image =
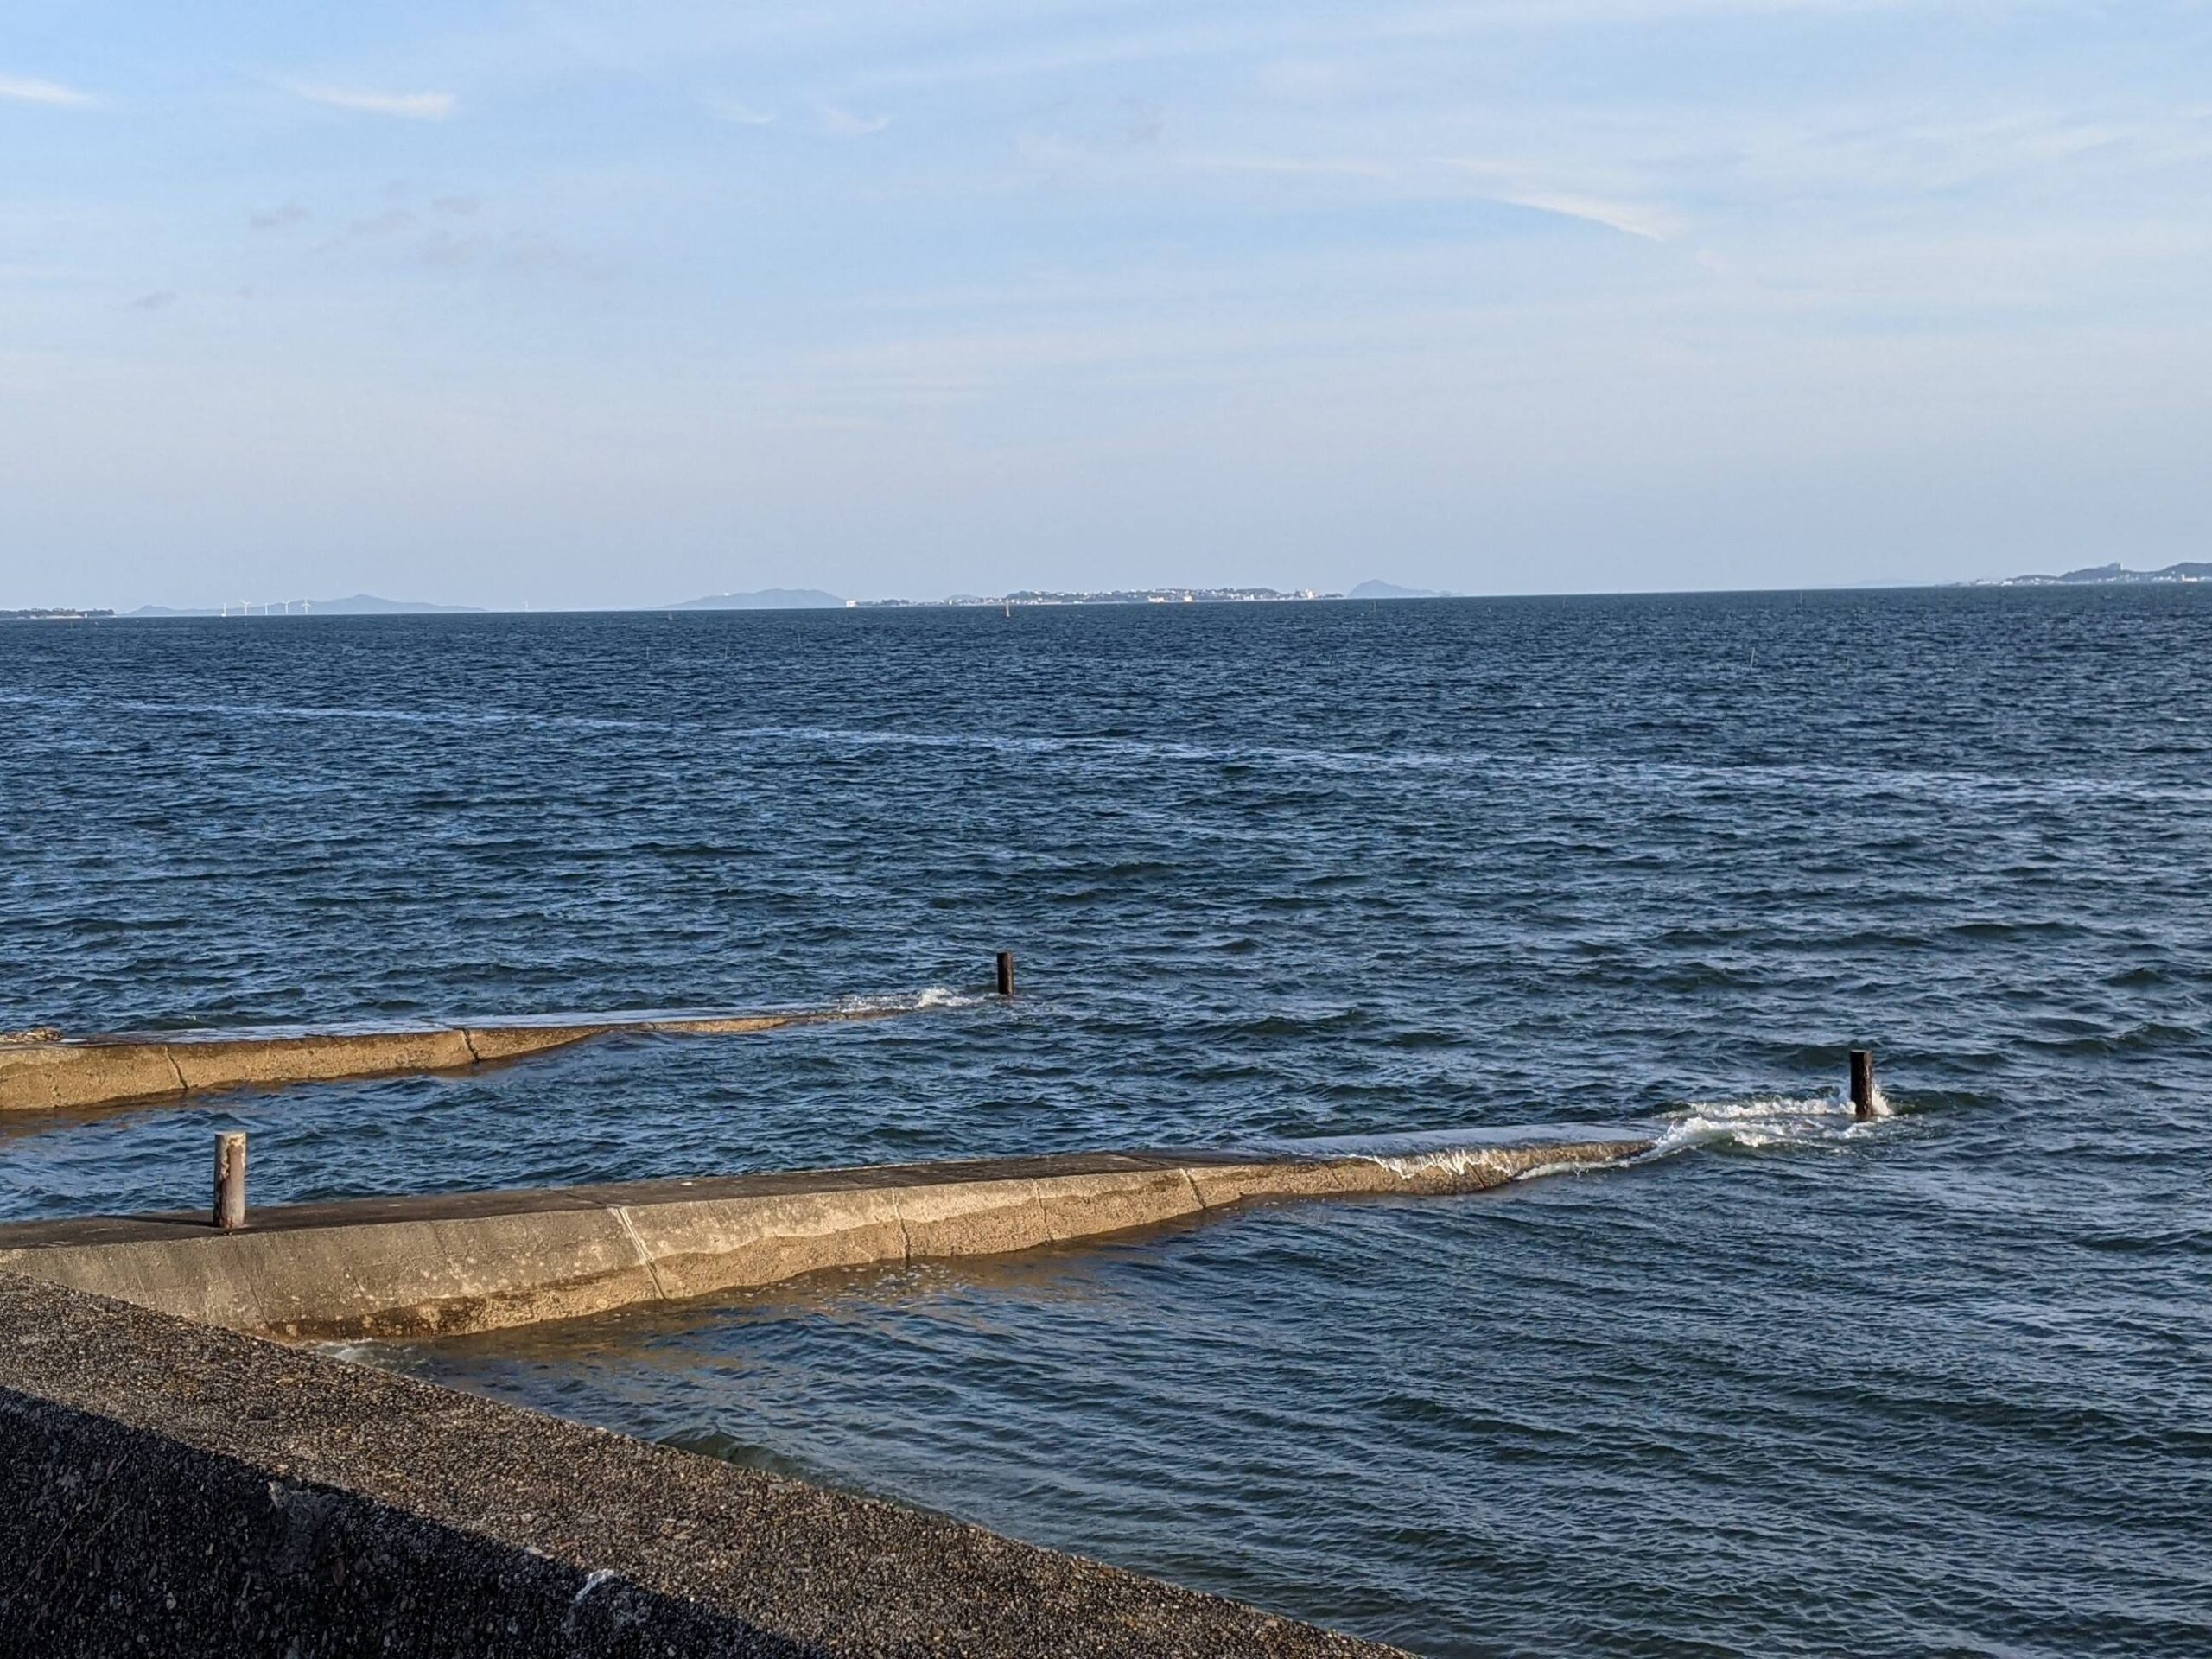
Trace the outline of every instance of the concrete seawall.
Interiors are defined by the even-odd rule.
[[[0,1272],[14,1271],[220,1327],[297,1339],[420,1337],[486,1331],[767,1285],[817,1270],[995,1254],[1103,1236],[1264,1200],[1479,1192],[1540,1169],[1611,1163],[1649,1149],[1648,1140],[1606,1140],[1468,1149],[1413,1159],[1258,1160],[1200,1154],[1109,1154],[777,1173],[526,1192],[309,1205],[256,1211],[247,1230],[217,1232],[203,1213],[18,1224],[0,1228]]]
[[[75,1659],[151,1650],[179,1659],[261,1654],[322,1659],[401,1654],[438,1659],[523,1654],[642,1659],[675,1654],[773,1659],[1384,1659],[1392,1650],[880,1502],[817,1489],[14,1275],[0,1274],[0,1653]]]
[[[443,1028],[256,1035],[64,1038],[42,1034],[0,1039],[0,1113],[41,1111],[158,1101],[213,1090],[457,1070],[539,1054],[613,1033],[706,1035],[742,1034],[806,1025],[880,1019],[914,1009],[886,1007],[706,1017],[620,1019],[567,1024],[476,1024]]]

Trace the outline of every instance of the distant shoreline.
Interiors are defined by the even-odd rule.
[[[531,607],[486,607],[382,601],[373,608],[340,602],[311,606],[301,601],[223,609],[176,609],[150,606],[120,613],[108,608],[61,607],[0,609],[0,622],[39,622],[361,620],[365,618],[505,617],[532,615],[607,615],[915,611],[1165,607],[1179,605],[1399,603],[1416,601],[1611,599],[1738,595],[2192,587],[2212,585],[2212,563],[2182,563],[2152,571],[2130,570],[2116,565],[2065,573],[1941,582],[1878,582],[1840,586],[1690,589],[1634,589],[1607,592],[1468,594],[1408,590],[1343,593],[1262,588],[1159,588],[1094,592],[1024,590],[994,597],[959,594],[931,599],[844,599],[823,594],[819,602],[780,601],[758,604],[697,601],[671,605]],[[747,595],[721,595],[719,601],[742,601]]]
[[[2081,569],[2058,575],[2025,575],[1995,581],[1966,584],[1973,586],[2021,587],[2189,584],[2212,582],[2212,563],[2182,562],[2155,570],[2132,570],[2115,562],[2103,566]]]

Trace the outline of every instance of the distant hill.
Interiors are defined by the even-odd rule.
[[[1354,600],[1412,600],[1448,598],[1456,596],[1447,592],[1406,588],[1377,580],[1369,580],[1351,589],[1346,597]]]
[[[2196,562],[2178,563],[2158,570],[2141,571],[2127,569],[2116,562],[2104,566],[2081,569],[2059,575],[2028,575],[2008,579],[1999,585],[2014,586],[2125,584],[2203,582],[2212,581],[2212,563]]]
[[[714,610],[794,609],[846,608],[846,600],[822,590],[772,588],[758,591],[709,595],[658,608],[690,611]]]
[[[312,603],[312,613],[348,615],[484,613],[483,607],[443,605],[418,601],[391,601],[368,594],[357,594],[345,598]]]
[[[237,607],[177,609],[157,606],[143,606],[128,614],[140,618],[198,617],[248,614],[254,616],[315,615],[360,616],[370,615],[483,613],[482,607],[441,605],[418,601],[393,601],[369,594],[357,594],[339,599],[309,601],[297,600]]]

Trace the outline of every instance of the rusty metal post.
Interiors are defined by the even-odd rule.
[[[1871,1119],[1875,1114],[1876,1090],[1872,1052],[1869,1050],[1850,1050],[1850,1096],[1855,1119]]]
[[[220,1230],[234,1230],[245,1227],[246,1214],[246,1135],[242,1133],[219,1134],[216,1141],[214,1197],[213,1224]]]
[[[1015,989],[1014,954],[1009,951],[1000,951],[996,957],[996,981],[997,995],[1009,999],[1014,995]]]

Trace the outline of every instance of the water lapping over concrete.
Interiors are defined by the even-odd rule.
[[[980,1160],[289,1206],[257,1212],[247,1230],[219,1232],[203,1217],[175,1215],[26,1224],[0,1229],[0,1271],[12,1270],[216,1325],[296,1339],[423,1337],[494,1330],[765,1286],[817,1271],[1017,1251],[1182,1220],[1261,1200],[1480,1192],[1541,1170],[1612,1164],[1649,1147],[1649,1141],[1611,1139],[1465,1149],[1450,1157],[1401,1160],[1357,1157],[1256,1160],[1232,1154],[1131,1153]]]
[[[736,1035],[800,1026],[879,1019],[955,1005],[953,995],[934,990],[913,998],[854,1001],[830,1008],[746,1014],[610,1016],[559,1021],[499,1021],[432,1028],[349,1029],[264,1033],[187,1033],[67,1038],[49,1027],[0,1034],[0,1113],[63,1109],[150,1102],[217,1090],[458,1070],[544,1053],[607,1035]]]

